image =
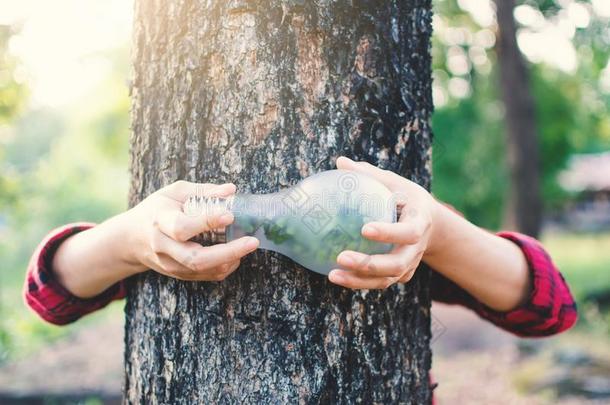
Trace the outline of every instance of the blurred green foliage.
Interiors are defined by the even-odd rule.
[[[66,223],[78,221],[100,222],[126,208],[128,177],[129,98],[124,83],[127,76],[128,54],[126,44],[104,56],[111,62],[114,69],[95,91],[74,103],[61,108],[28,106],[26,85],[17,82],[13,77],[18,64],[7,51],[7,44],[12,32],[7,28],[0,30],[0,61],[12,61],[1,65],[0,74],[0,264],[0,360],[27,353],[39,344],[62,336],[80,325],[62,329],[43,323],[22,304],[21,291],[27,262],[34,249],[49,230]]]
[[[610,333],[610,274],[610,250],[606,247],[610,246],[610,233],[586,234],[577,234],[552,232],[546,234],[543,240],[544,245],[565,278],[577,302],[579,315],[578,324],[579,330],[591,335],[602,338],[608,350],[607,340]]]
[[[495,229],[501,226],[502,213],[508,178],[505,166],[503,108],[499,95],[497,63],[493,46],[493,30],[479,25],[468,12],[461,9],[457,0],[440,0],[435,3],[436,34],[433,39],[433,63],[435,86],[442,93],[445,104],[437,106],[433,119],[435,138],[433,157],[434,169],[433,192],[441,199],[449,202],[479,225]],[[559,209],[570,197],[558,185],[557,176],[571,154],[610,150],[610,94],[604,92],[599,85],[601,71],[607,66],[610,53],[610,32],[608,20],[592,16],[588,27],[576,29],[572,42],[577,54],[578,66],[575,72],[567,73],[545,63],[530,63],[530,88],[535,99],[542,161],[542,194],[547,212]],[[561,8],[556,1],[527,1],[525,3],[538,9],[548,18],[553,18]],[[466,83],[470,91],[465,95],[453,96],[450,91],[452,78]],[[466,69],[452,69],[451,55],[466,56]]]
[[[12,27],[4,25],[0,25],[0,124],[6,123],[10,120],[23,108],[25,101],[26,87],[14,79],[15,70],[17,63],[15,59],[7,52],[9,38],[13,35],[13,31]]]
[[[14,79],[15,70],[17,63],[15,59],[8,53],[8,41],[13,34],[13,30],[10,26],[0,25],[0,132],[3,125],[8,125],[15,116],[17,116],[24,106],[26,98],[27,90],[25,86]],[[0,209],[14,201],[17,195],[17,184],[11,177],[11,173],[4,170],[0,172]],[[7,153],[0,142],[0,162]]]

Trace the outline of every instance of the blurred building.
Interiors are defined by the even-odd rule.
[[[568,166],[559,176],[559,183],[567,192],[574,193],[576,198],[567,206],[561,221],[564,225],[576,230],[591,231],[596,231],[610,229],[610,151],[601,153],[573,155],[570,160]]]

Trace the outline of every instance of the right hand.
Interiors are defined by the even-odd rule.
[[[202,190],[204,196],[230,196],[237,190],[234,184],[215,185],[178,181],[155,192],[140,203],[123,214],[130,231],[127,236],[130,240],[127,259],[139,272],[152,269],[164,275],[182,280],[197,281],[221,281],[238,268],[242,257],[258,248],[259,240],[253,237],[243,237],[226,243],[209,246],[204,246],[189,240],[202,232],[225,227],[232,223],[235,217],[228,211],[215,213],[209,216],[203,214],[196,216],[189,216],[183,213],[182,206],[188,197]]]

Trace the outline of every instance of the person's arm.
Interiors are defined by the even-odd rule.
[[[422,260],[436,271],[466,290],[479,301],[498,311],[506,311],[514,309],[526,299],[531,289],[530,274],[527,260],[519,246],[508,240],[474,225],[445,205],[434,202],[434,225],[432,225],[430,241]]]
[[[520,305],[509,311],[498,311],[485,305],[454,282],[437,272],[432,272],[430,285],[432,299],[445,303],[462,305],[475,311],[479,316],[516,335],[526,337],[534,337],[547,336],[562,332],[574,325],[577,319],[577,311],[576,304],[565,280],[558,270],[540,242],[535,239],[516,232],[498,232],[498,236],[510,241],[520,248],[527,261],[531,287],[528,295]]]
[[[58,325],[64,325],[74,321],[87,314],[102,308],[112,301],[123,298],[125,294],[125,284],[121,281],[111,286],[94,297],[88,298],[83,298],[76,296],[66,289],[57,279],[53,271],[53,259],[57,250],[64,241],[77,234],[95,226],[93,223],[74,223],[59,227],[53,230],[44,238],[36,249],[31,258],[27,269],[23,293],[25,303],[40,317],[50,323]]]
[[[144,266],[132,258],[133,241],[127,239],[130,234],[127,230],[131,221],[129,213],[123,213],[111,218],[106,221],[77,233],[65,239],[58,246],[51,258],[50,267],[50,273],[60,285],[77,297],[85,299],[94,297],[116,283],[145,270]]]
[[[521,244],[503,234],[496,235],[472,224],[455,212],[433,198],[426,190],[394,173],[379,169],[367,163],[352,161],[346,158],[339,158],[336,166],[341,169],[360,171],[376,178],[396,194],[401,215],[397,223],[370,223],[363,226],[362,235],[369,239],[394,244],[394,250],[388,254],[368,256],[359,252],[347,251],[341,253],[337,260],[342,269],[333,270],[329,275],[331,282],[351,288],[384,288],[396,282],[406,282],[411,279],[421,260],[427,263],[441,276],[466,295],[483,310],[489,313],[505,314],[518,309],[525,304],[533,304],[549,291],[540,291],[540,285],[533,283],[541,272],[533,273],[532,269],[536,267]],[[571,326],[575,319],[575,307],[566,285],[562,290],[566,298],[567,306],[571,306],[574,311],[564,311],[563,316],[567,316],[565,325]],[[564,280],[553,266],[538,266],[550,271],[542,277]],[[546,313],[540,312],[542,318]]]
[[[112,300],[124,296],[124,279],[150,269],[165,275],[183,280],[214,281],[222,280],[238,268],[241,258],[258,247],[258,239],[251,237],[244,237],[227,243],[210,246],[203,246],[189,240],[204,231],[225,227],[233,221],[232,213],[220,212],[209,215],[188,216],[182,212],[182,205],[189,195],[208,195],[227,196],[235,192],[235,185],[229,184],[220,186],[206,185],[179,181],[154,193],[135,207],[96,226],[92,224],[68,227],[52,233],[34,253],[27,272],[24,293],[26,303],[44,319],[52,323],[63,324],[70,322],[89,312],[102,307]]]

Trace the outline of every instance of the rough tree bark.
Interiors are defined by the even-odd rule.
[[[370,1],[326,0],[208,1],[187,0],[167,2],[137,0],[135,11],[130,206],[174,180],[236,182],[240,191],[264,193],[286,187],[315,172],[333,168],[337,155],[344,154],[402,174],[429,188],[431,133],[429,121],[432,110],[430,57],[431,1],[415,0]],[[193,283],[178,281],[149,272],[132,281],[126,306],[125,399],[126,403],[419,403],[429,403],[431,395],[428,373],[431,364],[429,270],[421,267],[412,282],[382,291],[352,291],[330,284],[325,277],[312,273],[277,254],[259,251],[243,261],[240,269],[223,282]]]
[[[506,133],[507,159],[510,176],[510,183],[507,203],[505,208],[504,227],[535,236],[539,235],[542,219],[542,203],[540,193],[540,183],[539,150],[534,101],[530,91],[527,67],[518,46],[516,36],[516,24],[513,16],[514,0],[495,0],[497,11],[498,28],[497,37],[497,52],[503,101],[506,112]]]

